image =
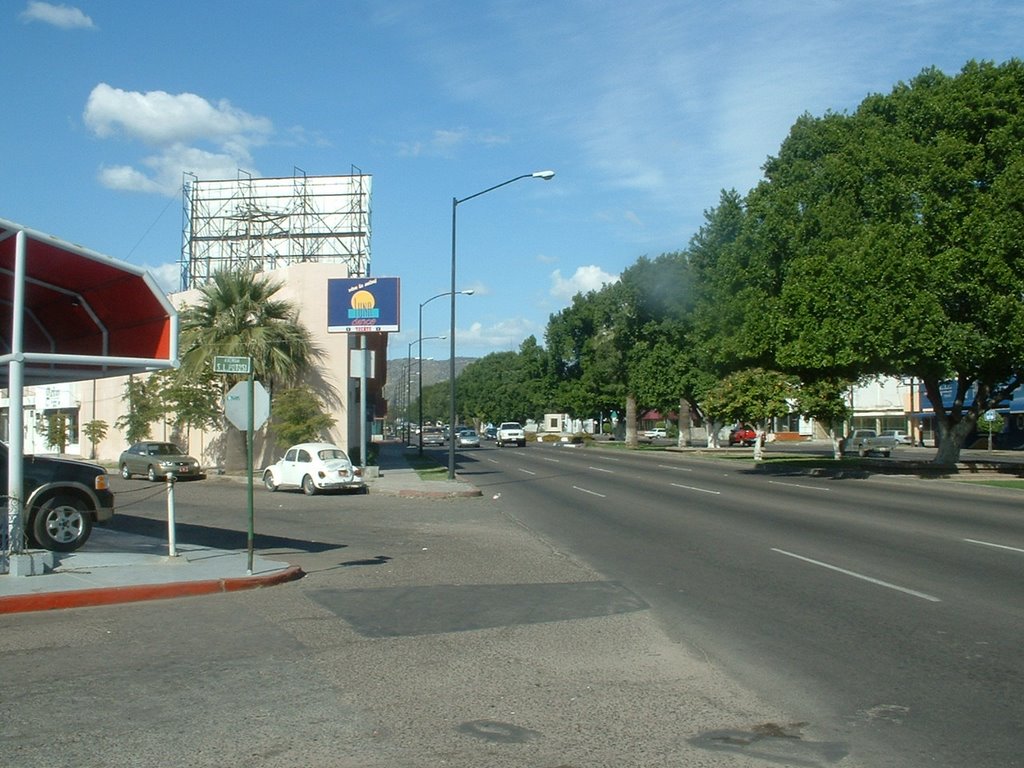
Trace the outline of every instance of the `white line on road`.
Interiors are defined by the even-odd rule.
[[[607,498],[606,495],[583,488],[576,486],[572,486],[573,489],[592,495],[597,496],[603,498]]]
[[[771,551],[846,575],[880,586],[891,589],[932,602],[942,602],[939,598],[914,590],[896,585],[826,563],[772,547]]]
[[[519,471],[530,475],[536,475],[537,473],[533,471],[526,469],[523,468],[519,468]]]
[[[615,473],[611,470],[592,466],[589,466],[588,469],[595,471],[607,473]]]
[[[560,463],[561,460],[554,458],[546,457],[542,457],[543,460],[546,461],[554,463]]]
[[[778,481],[767,481],[772,484],[783,486],[822,491],[831,491],[831,488],[794,483],[790,483]]]
[[[496,460],[491,458],[487,458],[486,460],[491,463],[499,464],[497,463],[500,463]]]
[[[681,467],[670,465],[660,465],[660,464],[656,466],[659,468],[670,469],[680,471],[684,471],[689,472],[693,471],[692,468],[686,467]]]
[[[980,545],[1000,549],[1007,550],[1020,553],[1024,553],[1024,549],[1015,547],[983,541],[966,538],[963,540],[966,542]]]
[[[720,495],[722,491],[701,488],[674,483],[670,483],[673,487],[705,493],[717,495]]]

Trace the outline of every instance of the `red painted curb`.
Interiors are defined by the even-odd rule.
[[[204,595],[222,592],[230,592],[276,585],[301,578],[305,575],[301,568],[294,566],[267,576],[253,576],[130,586],[62,591],[9,596],[0,598],[0,614],[98,606],[132,602]]]

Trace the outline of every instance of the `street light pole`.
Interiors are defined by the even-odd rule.
[[[422,390],[422,346],[419,347],[418,368],[419,377],[418,406],[418,424],[422,428],[423,417]],[[423,339],[422,332],[423,322],[422,324],[423,307],[427,304],[436,299],[449,295],[449,292],[442,292],[431,297],[419,304],[418,340],[422,343]],[[418,453],[421,457],[423,450],[422,431],[420,428],[418,443]],[[458,294],[470,296],[476,292],[472,289],[454,292]],[[431,337],[442,339],[447,337],[442,336],[438,337]]]
[[[461,199],[453,197],[452,202],[451,272],[450,333],[450,358],[449,365],[450,387],[450,419],[449,423],[451,434],[449,442],[448,480],[455,480],[455,449],[454,432],[456,425],[456,396],[455,365],[456,303],[455,299],[456,269],[456,251],[457,209],[460,204],[522,179],[529,178],[539,178],[546,181],[554,177],[554,171],[546,170],[517,176]]]
[[[418,339],[413,341],[408,344],[407,364],[407,382],[406,421],[407,433],[406,442],[408,446],[411,435],[409,432],[409,412],[411,405],[411,350],[414,345],[420,345],[426,340],[439,339],[446,339],[448,336],[433,336],[424,338],[421,334]],[[422,402],[422,348],[419,346],[418,350],[419,372],[418,370],[420,399]],[[419,412],[420,410],[419,423],[420,430],[419,435],[420,450],[422,450],[422,403],[420,401]]]

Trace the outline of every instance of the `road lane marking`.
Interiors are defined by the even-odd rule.
[[[554,463],[559,463],[562,461],[559,459],[547,457],[542,457],[543,460],[546,461]]]
[[[533,471],[526,469],[523,468],[519,468],[519,471],[530,475],[536,475],[537,473]]]
[[[1020,553],[1024,553],[1024,549],[1015,547],[983,541],[966,538],[963,540],[966,542],[980,545],[1000,549],[1007,550]]]
[[[683,489],[716,495],[720,495],[722,491],[701,488],[674,483],[671,483],[672,486]]]
[[[880,586],[894,590],[932,602],[942,602],[939,598],[918,591],[903,587],[836,566],[773,547],[771,551],[843,574]]]
[[[576,486],[572,486],[573,489],[592,495],[597,496],[601,498],[608,498],[605,494],[598,493],[581,487]]]
[[[607,473],[615,473],[611,470],[592,466],[589,466],[588,469],[595,471]]]
[[[497,463],[500,463],[496,460],[491,458],[487,458],[486,460],[491,463],[499,464]]]
[[[681,467],[670,465],[662,465],[660,464],[656,466],[659,468],[670,469],[678,471],[684,471],[689,472],[693,471],[692,468],[686,467]]]
[[[783,486],[822,491],[830,491],[833,489],[826,487],[805,485],[805,484],[783,482],[779,481],[771,481],[770,479],[769,484],[773,484]]]

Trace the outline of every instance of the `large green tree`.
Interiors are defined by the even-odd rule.
[[[765,167],[765,179],[748,197],[743,233],[728,251],[734,268],[718,272],[734,278],[743,295],[741,320],[728,335],[750,362],[770,352],[778,367],[808,381],[823,378],[854,380],[866,375],[909,375],[923,381],[934,410],[940,444],[936,462],[955,462],[964,438],[974,429],[979,415],[1007,397],[1024,379],[1024,160],[1024,64],[1014,59],[1002,65],[971,62],[955,77],[930,69],[886,94],[869,96],[854,113],[799,118],[779,152]],[[949,379],[957,383],[954,402],[943,404],[940,386]]]
[[[576,294],[571,305],[550,318],[545,334],[553,376],[558,380],[557,397],[562,406],[558,409],[582,418],[589,417],[597,418],[626,406],[626,439],[636,443],[635,398],[629,390],[628,357],[636,309],[631,287],[614,283],[603,286],[602,290]]]
[[[518,352],[504,352],[492,353],[469,364],[457,378],[457,406],[460,419],[465,423],[497,423],[510,420],[524,422],[530,419],[538,420],[552,408],[555,401],[550,386],[548,355],[537,343],[535,337],[530,336],[521,344]]]

